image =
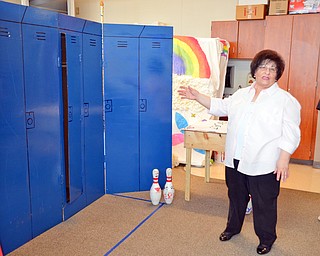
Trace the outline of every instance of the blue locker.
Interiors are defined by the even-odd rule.
[[[152,169],[158,168],[160,172],[159,177],[159,183],[161,187],[164,187],[166,180],[166,168],[172,166],[172,107],[172,47],[173,27],[149,26],[145,26],[140,36],[140,100],[140,190],[148,190],[152,181]]]
[[[63,128],[64,140],[63,144],[64,150],[64,167],[65,171],[64,176],[65,187],[64,214],[64,219],[67,219],[86,206],[86,201],[84,187],[85,181],[83,163],[84,146],[83,131],[83,120],[82,109],[83,105],[82,64],[82,32],[85,22],[85,20],[62,14],[58,14],[58,20],[59,34],[61,42],[61,56],[62,84],[61,88],[62,92],[63,112]]]
[[[27,155],[26,123],[25,118],[25,102],[23,74],[21,21],[26,8],[20,5],[16,5],[0,2],[0,104],[0,200],[1,204],[0,209],[0,241],[4,254],[9,253],[32,238],[31,223],[31,214],[29,194],[29,185]]]
[[[139,190],[139,138],[138,99],[139,95],[138,90],[138,79],[139,68],[138,64],[139,52],[139,36],[144,26],[132,25],[104,24],[104,57],[105,93],[104,97],[105,103],[106,133],[106,193],[129,192]]]
[[[96,22],[86,21],[83,32],[83,67],[84,107],[84,161],[85,183],[86,201],[87,205],[91,203],[100,197],[105,193],[104,188],[104,142],[103,144],[104,137],[103,135],[104,131],[103,120],[102,67],[102,25]]]
[[[30,187],[30,197],[31,205],[33,238],[62,221],[62,195],[63,153],[61,145],[63,140],[61,124],[61,77],[59,65],[59,35],[57,27],[58,23],[58,14],[56,13],[36,8],[28,7],[24,16],[22,23],[23,39],[25,90],[27,119],[27,130],[29,169]]]

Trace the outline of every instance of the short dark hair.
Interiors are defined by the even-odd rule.
[[[274,62],[276,63],[277,71],[276,80],[279,80],[283,73],[285,67],[285,63],[283,59],[280,54],[273,50],[267,49],[265,50],[263,50],[257,53],[253,59],[250,65],[250,69],[252,77],[254,77],[255,73],[258,68],[265,60],[269,60]]]

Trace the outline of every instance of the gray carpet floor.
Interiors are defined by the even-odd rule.
[[[213,179],[209,183],[205,183],[203,177],[191,176],[191,202],[184,201],[184,190],[185,174],[182,166],[173,169],[173,182],[176,192],[174,200],[171,205],[164,204],[163,197],[159,206],[153,206],[149,200],[149,191],[114,195],[105,195],[66,221],[56,226],[9,254],[11,256],[68,256],[72,255],[85,256],[113,255],[118,256],[130,255],[135,256],[167,255],[176,256],[186,255],[195,256],[242,256],[257,255],[256,248],[258,241],[253,228],[252,214],[246,216],[245,222],[241,233],[226,242],[219,241],[218,237],[225,227],[228,208],[227,189],[224,181]],[[279,200],[278,223],[277,228],[278,238],[268,256],[315,256],[320,255],[320,221],[316,220],[320,213],[320,194],[286,189],[281,189]]]

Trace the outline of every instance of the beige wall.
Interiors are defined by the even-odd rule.
[[[5,2],[8,2],[17,4],[21,4],[21,0],[5,0]]]
[[[106,23],[135,24],[158,24],[159,21],[173,26],[175,35],[188,35],[198,37],[211,37],[211,21],[216,20],[235,20],[235,7],[238,0],[160,0],[105,0],[105,5],[104,20]],[[95,21],[100,22],[100,11],[99,0],[75,0],[75,5],[79,12],[76,16]]]
[[[318,126],[316,137],[315,149],[314,160],[314,167],[319,168],[320,168],[320,111],[318,111],[318,119],[317,128]]]

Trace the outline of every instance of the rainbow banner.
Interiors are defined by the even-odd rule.
[[[215,97],[223,97],[225,77],[228,59],[229,43],[223,39],[215,38],[198,38],[187,36],[174,36],[173,41],[173,68],[172,87],[173,91],[172,106],[172,145],[173,161],[174,165],[186,162],[186,155],[184,145],[184,129],[190,125],[200,122],[209,120],[211,116],[204,107],[195,101],[185,100],[181,100],[178,93],[180,86],[190,86],[205,94]],[[192,154],[192,165],[198,166],[202,166],[204,162],[205,150],[193,149]]]
[[[174,64],[173,69],[173,73],[179,75],[189,75],[196,78],[209,78],[211,73],[210,70],[206,55],[203,51],[199,44],[197,39],[193,37],[183,36],[174,36],[173,41],[173,59],[174,57],[173,64]]]

